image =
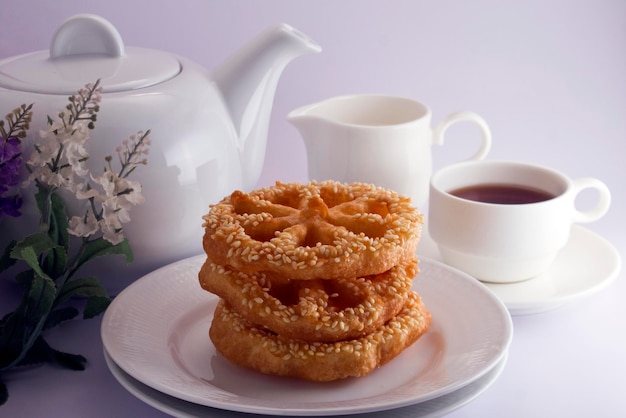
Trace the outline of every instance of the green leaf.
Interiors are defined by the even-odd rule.
[[[58,194],[54,193],[51,196],[51,217],[49,235],[52,240],[58,245],[61,246],[67,250],[69,247],[69,237],[68,228],[69,224],[63,200]]]
[[[46,186],[38,181],[37,184],[37,192],[35,195],[36,202],[41,215],[40,225],[40,229],[45,228],[46,232],[49,230],[50,226],[51,208],[52,204],[51,197],[53,193],[53,189]]]
[[[39,335],[31,347],[27,352],[22,359],[17,365],[21,366],[31,365],[43,363],[49,361],[52,357],[52,351],[50,347],[41,335]]]
[[[42,221],[47,227],[47,234],[52,242],[56,245],[48,254],[42,267],[54,279],[62,275],[67,267],[67,254],[69,251],[69,235],[67,231],[68,225],[68,220],[63,201],[57,193],[46,188],[46,187],[38,183],[38,190],[35,196],[38,207],[42,216]]]
[[[47,319],[44,325],[44,330],[52,328],[59,324],[61,322],[75,318],[79,312],[75,307],[67,307],[54,310],[49,314]]]
[[[64,367],[73,370],[85,370],[86,358],[80,355],[67,353],[56,350],[49,345],[42,336],[39,336],[19,365],[29,365],[47,362],[55,362]]]
[[[2,331],[0,334],[0,347],[6,346],[8,340],[15,339],[14,335],[22,333],[23,334],[25,330],[36,327],[39,321],[48,314],[53,303],[56,292],[56,288],[52,280],[34,275],[27,290],[25,292],[16,310],[2,318]],[[19,335],[16,339],[20,340],[22,339]]]
[[[61,289],[57,298],[56,304],[62,303],[74,296],[83,296],[88,298],[83,313],[83,318],[88,319],[99,315],[106,310],[111,301],[107,291],[101,284],[96,277],[87,277],[68,281]]]
[[[43,232],[39,232],[30,235],[15,244],[10,254],[11,257],[19,259],[24,259],[19,256],[25,248],[31,247],[37,255],[49,250],[55,246],[55,243],[51,240],[47,234]]]
[[[10,254],[12,258],[25,261],[39,276],[49,278],[47,274],[42,269],[39,264],[38,256],[43,253],[55,247],[54,243],[46,233],[36,233],[28,236],[14,246]]]
[[[2,323],[2,328],[0,334],[0,370],[8,365],[18,357],[21,351],[22,347],[24,323],[25,323],[23,312],[19,312],[20,308],[24,311],[23,303],[17,310],[4,317]]]
[[[29,269],[16,273],[15,278],[16,282],[20,284],[26,288],[29,286],[35,274],[33,270]]]
[[[47,362],[55,362],[64,367],[73,370],[84,370],[87,359],[81,355],[67,353],[56,350],[49,345],[42,336],[39,336],[34,343],[29,351],[19,363],[19,365],[29,365]]]
[[[102,238],[99,238],[95,240],[87,242],[77,263],[76,270],[89,261],[95,258],[108,255],[121,255],[125,256],[126,262],[131,263],[134,259],[131,246],[126,238],[118,244],[114,245]]]
[[[2,369],[13,363],[19,356],[21,351],[21,345],[19,335],[11,333],[12,329],[5,329],[5,338],[3,337],[0,343],[0,375]],[[10,325],[10,321],[9,323],[6,325]]]
[[[36,274],[42,277],[48,277],[44,271],[40,267],[38,259],[38,255],[33,247],[24,247],[20,252],[18,258],[23,260],[34,270]],[[12,253],[13,256],[15,253]]]
[[[60,290],[55,304],[59,305],[65,302],[75,296],[110,298],[105,288],[100,283],[96,277],[88,277],[86,278],[81,278],[68,281]]]
[[[12,258],[10,255],[16,243],[13,239],[5,249],[0,259],[0,272],[4,271],[12,266],[16,263],[16,259]]]
[[[62,366],[69,369],[73,370],[80,371],[84,370],[87,360],[84,356],[80,355],[67,353],[55,350],[53,350],[54,359]]]
[[[83,316],[84,319],[89,319],[97,316],[104,312],[107,308],[111,302],[111,299],[108,297],[93,296],[88,299],[84,309]]]
[[[0,335],[0,371],[7,369],[21,362],[39,337],[55,298],[56,287],[53,281],[46,277],[35,275],[16,310],[3,321],[2,333]]]
[[[28,293],[26,303],[26,327],[35,329],[39,327],[39,331],[43,328],[46,318],[52,307],[56,296],[56,284],[49,278],[35,275],[31,284],[31,287]]]
[[[51,278],[55,280],[64,274],[67,268],[68,257],[65,248],[61,246],[56,246],[49,251],[47,257],[43,261],[43,270],[47,272]]]
[[[69,247],[68,220],[63,201],[56,193],[52,193],[51,197],[51,210],[48,234],[49,238],[57,245],[48,254],[45,260],[44,269],[54,279],[60,277],[65,271],[67,267]]]

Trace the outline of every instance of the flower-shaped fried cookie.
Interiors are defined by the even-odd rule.
[[[406,197],[370,184],[357,183],[345,184],[332,181],[303,183],[279,183],[274,186],[247,193],[236,191],[211,207],[209,213],[203,217],[205,230],[203,245],[208,257],[216,264],[227,265],[244,272],[271,271],[284,275],[288,279],[306,280],[321,279],[352,278],[382,273],[390,269],[406,257],[414,255],[423,223],[422,216]]]
[[[375,331],[360,338],[328,343],[320,342],[309,342],[289,338],[273,333],[261,326],[257,326],[247,321],[223,300],[219,299],[209,333],[211,339],[218,352],[232,362],[268,374],[295,377],[312,381],[325,382],[351,377],[365,376],[391,360],[425,334],[431,325],[432,317],[419,295],[412,291],[408,296],[406,303],[397,315]]]
[[[411,290],[413,280],[418,274],[418,261],[414,256],[384,273],[371,276],[332,280],[287,280],[283,277],[269,272],[244,273],[225,266],[215,264],[207,259],[198,274],[201,287],[225,300],[234,310],[251,323],[259,325],[281,336],[307,341],[331,342],[359,338],[376,330],[396,315],[402,309]]]

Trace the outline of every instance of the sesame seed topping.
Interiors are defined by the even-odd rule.
[[[316,272],[325,273],[337,272],[333,264],[348,263],[353,267],[362,266],[377,270],[362,274],[379,273],[389,268],[401,258],[408,248],[412,249],[417,243],[424,217],[412,206],[408,198],[370,184],[358,183],[345,184],[332,181],[303,183],[279,183],[274,186],[253,191],[249,193],[235,192],[218,203],[211,206],[208,214],[203,216],[206,233],[205,244],[212,248],[218,246],[225,249],[222,256],[214,255],[220,263],[241,267],[247,265],[294,274],[300,279]],[[382,252],[394,255],[386,265],[380,266],[381,260],[389,258],[377,256]],[[310,236],[317,237],[312,243],[307,240]],[[371,255],[363,252],[364,247],[370,250]],[[366,219],[365,226],[360,219]],[[231,250],[240,248],[242,252]]]

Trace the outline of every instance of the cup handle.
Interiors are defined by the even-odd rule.
[[[458,122],[471,122],[475,124],[480,128],[482,137],[482,143],[480,149],[468,160],[481,160],[487,155],[491,147],[492,141],[492,137],[490,129],[488,125],[484,119],[476,113],[466,111],[462,111],[451,114],[448,116],[436,126],[433,132],[433,142],[439,145],[443,145],[445,131],[452,125]]]
[[[599,219],[606,214],[610,206],[611,200],[611,196],[610,191],[606,185],[600,180],[593,178],[583,178],[579,179],[573,180],[573,188],[574,196],[587,189],[596,189],[599,193],[599,199],[596,205],[592,208],[583,212],[575,208],[574,209],[574,213],[573,222],[582,223],[587,223],[595,221]]]

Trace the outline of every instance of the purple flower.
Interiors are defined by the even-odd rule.
[[[23,160],[21,156],[22,154],[21,143],[18,138],[13,137],[6,139],[0,138],[0,217],[6,215],[16,217],[20,215],[19,209],[22,204],[22,199],[16,194],[4,196],[11,188],[17,186],[19,182],[19,175]]]
[[[22,200],[19,195],[15,194],[15,195],[8,197],[0,197],[0,218],[4,216],[18,217],[22,214],[19,210],[22,204]]]

